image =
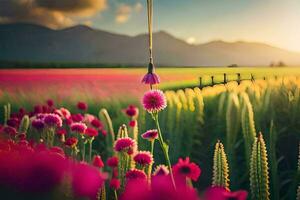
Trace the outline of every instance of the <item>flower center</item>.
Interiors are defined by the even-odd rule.
[[[190,169],[188,166],[182,166],[180,170],[180,172],[182,172],[184,174],[189,174],[191,170]]]

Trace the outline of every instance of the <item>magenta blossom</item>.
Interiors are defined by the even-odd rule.
[[[166,98],[164,94],[161,90],[149,90],[151,91],[147,91],[144,95],[142,101],[143,106],[145,110],[151,113],[155,113],[160,111],[166,108],[167,107],[167,103]]]
[[[189,178],[193,180],[193,181],[197,181],[201,173],[201,168],[200,170],[199,166],[192,162],[191,163],[189,157],[188,157],[184,160],[180,158],[179,157],[178,163],[175,164],[172,168],[172,170],[175,176],[180,178],[181,177],[185,178]]]
[[[128,137],[124,137],[126,138],[120,138],[116,140],[114,146],[114,150],[118,152],[126,152],[126,153],[131,155],[135,151],[137,147],[136,142],[132,139]]]
[[[72,123],[70,127],[71,131],[74,132],[82,134],[84,134],[86,129],[87,129],[87,127],[84,123],[78,122],[74,122],[76,123]]]
[[[142,166],[146,166],[149,165],[153,163],[153,155],[148,151],[140,151],[136,153],[133,158],[136,163]]]
[[[169,170],[167,166],[163,165],[158,165],[155,169],[153,173],[153,176],[167,176],[169,174]]]
[[[142,83],[146,84],[155,85],[153,84],[158,84],[160,81],[158,75],[156,75],[154,71],[154,67],[153,63],[150,62],[148,66],[148,72],[144,77],[143,76]]]
[[[156,176],[152,178],[150,188],[146,180],[139,180],[131,181],[126,184],[125,190],[121,197],[122,200],[142,200],[140,199],[147,200],[180,200],[184,199],[191,200],[199,200],[196,190],[190,187],[188,187],[184,185],[178,185],[176,189],[175,189],[169,176]]]
[[[55,127],[57,128],[62,127],[62,119],[58,116],[60,115],[54,114],[46,114],[44,118],[44,123],[49,127]]]
[[[158,131],[155,129],[151,130],[149,130],[144,133],[141,135],[143,139],[148,139],[146,140],[152,141],[158,138]]]
[[[132,169],[128,171],[127,170],[125,177],[126,175],[126,180],[129,181],[141,179],[139,180],[146,180],[147,177],[144,171],[137,169]]]
[[[43,120],[41,119],[34,119],[31,124],[33,128],[38,129],[36,130],[40,130],[44,128],[45,126],[45,124]]]
[[[207,190],[205,194],[206,200],[228,200],[232,199],[239,200],[247,200],[248,193],[246,192],[248,191],[241,190],[233,192],[229,191],[224,188],[220,187],[212,187]]]

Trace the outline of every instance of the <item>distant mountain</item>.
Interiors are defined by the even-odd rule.
[[[133,65],[144,65],[147,61],[147,35],[143,34],[132,37],[132,36],[117,34],[95,29],[82,25],[60,30],[54,30],[37,25],[16,23],[18,24],[6,24],[0,25],[0,60],[13,61],[52,62],[72,62],[113,64]],[[154,42],[154,56],[156,64],[172,66],[224,66],[232,64],[245,65],[268,65],[273,61],[277,62],[282,61],[290,65],[300,65],[300,53],[293,52],[267,45],[262,43],[238,42],[231,43],[220,41],[213,41],[208,43],[196,45],[191,45],[163,31],[160,31],[153,34]]]

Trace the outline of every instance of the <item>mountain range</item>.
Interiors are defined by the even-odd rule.
[[[59,30],[54,30],[38,25],[19,23],[15,24],[4,24],[0,25],[0,60],[9,61],[50,62],[99,63],[112,65],[116,64],[129,65],[144,65],[148,60],[148,52],[147,47],[148,41],[146,33],[135,36],[122,35],[95,29],[81,25]],[[225,66],[233,64],[248,66],[268,65],[272,62],[277,62],[282,61],[289,65],[300,65],[300,53],[286,50],[261,43],[246,42],[240,41],[231,43],[222,41],[214,41],[202,44],[192,45],[187,43],[183,40],[179,39],[164,31],[160,31],[153,34],[154,56],[155,63],[160,65],[175,66]]]

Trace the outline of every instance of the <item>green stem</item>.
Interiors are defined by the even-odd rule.
[[[176,188],[175,182],[172,170],[172,168],[168,153],[163,139],[159,123],[158,119],[158,115],[156,112],[154,115],[154,118],[158,132],[159,136],[159,142],[161,147],[164,154],[165,159],[167,163],[170,173],[171,178],[174,188]]]
[[[92,162],[92,144],[93,140],[90,140],[89,143],[89,161]]]
[[[114,192],[115,200],[119,200],[118,199],[117,191],[115,189]]]

